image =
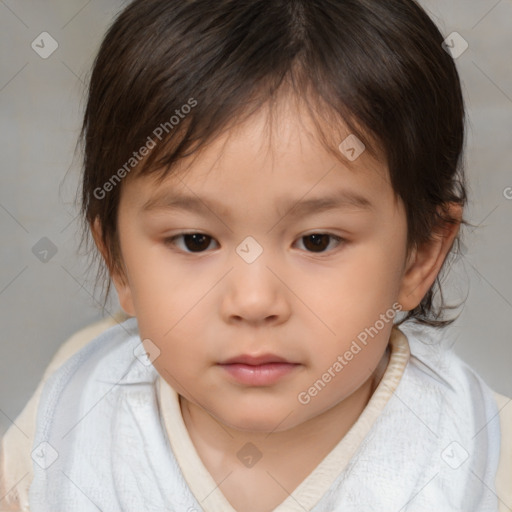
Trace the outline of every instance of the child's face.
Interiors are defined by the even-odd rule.
[[[132,179],[123,184],[118,221],[120,244],[126,270],[126,284],[114,280],[123,308],[138,319],[141,339],[149,339],[160,349],[160,355],[153,363],[161,375],[187,400],[199,405],[224,424],[243,430],[260,431],[285,430],[311,419],[337,404],[368,381],[382,358],[389,338],[397,301],[407,308],[404,278],[406,259],[406,219],[401,201],[396,203],[385,165],[372,160],[366,151],[347,168],[314,139],[312,125],[302,116],[282,110],[272,133],[273,146],[269,147],[266,128],[267,115],[263,112],[212,144],[194,161],[187,173],[169,177],[159,187],[151,176]],[[290,207],[345,194],[364,196],[371,205],[367,207],[343,200],[337,207],[299,211]],[[291,364],[248,365],[240,364],[222,365],[228,360],[269,355],[269,362],[279,358]],[[178,204],[171,209],[171,197],[190,197],[188,210]],[[206,235],[194,238],[178,236],[191,231]]]

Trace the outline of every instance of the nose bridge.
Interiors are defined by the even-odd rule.
[[[286,288],[281,280],[277,278],[275,274],[279,274],[279,265],[272,251],[261,244],[252,236],[247,236],[237,247],[232,261],[233,270],[227,275],[227,289],[223,305],[225,314],[231,317],[235,316],[253,321],[263,320],[269,317],[282,317],[286,315],[288,309],[286,293]]]
[[[237,291],[247,297],[265,294],[271,294],[276,286],[275,278],[268,268],[272,266],[271,256],[271,252],[267,244],[260,244],[253,236],[248,236],[237,246],[232,281],[232,284],[240,288]]]

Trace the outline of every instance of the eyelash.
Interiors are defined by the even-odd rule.
[[[165,239],[164,240],[165,245],[176,246],[175,241],[178,239],[188,235],[201,235],[206,237],[210,239],[210,241],[215,240],[214,238],[204,233],[198,232],[184,232]],[[303,236],[298,239],[299,240],[317,235],[323,236],[327,236],[333,239],[337,242],[337,248],[340,244],[348,242],[347,240],[339,236],[335,235],[331,233],[317,232],[313,232]],[[201,254],[208,251],[197,251],[197,252],[179,249],[176,249],[186,254]],[[326,250],[318,252],[312,251],[306,251],[311,254],[322,255],[326,253]],[[327,251],[328,253],[333,251]]]

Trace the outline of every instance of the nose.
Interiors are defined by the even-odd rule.
[[[291,293],[286,284],[286,278],[280,274],[279,269],[262,255],[255,262],[247,263],[241,259],[234,262],[234,268],[225,278],[222,303],[222,316],[227,323],[248,323],[252,325],[258,325],[281,324],[289,318],[291,313],[290,302]]]

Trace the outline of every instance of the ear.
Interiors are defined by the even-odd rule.
[[[112,257],[104,244],[102,237],[102,230],[99,217],[96,217],[95,221],[91,224],[91,230],[94,241],[104,260],[109,272],[109,274],[116,289],[121,307],[129,316],[135,316],[135,310],[130,286],[126,275],[120,271],[116,265],[112,261]]]
[[[420,246],[413,249],[407,261],[399,293],[398,301],[403,307],[403,311],[409,311],[418,306],[434,282],[453,244],[455,238],[459,230],[462,217],[462,207],[456,203],[449,203],[448,212],[457,222],[453,224],[445,223],[433,233],[432,239]]]

